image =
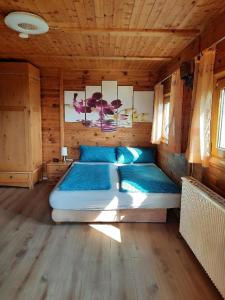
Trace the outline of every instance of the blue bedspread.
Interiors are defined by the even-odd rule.
[[[119,176],[120,180],[120,192],[134,192],[157,193],[180,193],[179,187],[164,174],[162,170],[156,166],[152,165],[147,165],[143,166],[137,165],[127,165],[118,167]]]
[[[111,188],[109,165],[103,164],[99,165],[85,164],[75,164],[70,170],[63,180],[60,184],[59,186],[59,190],[65,190],[69,191],[74,190],[107,190]]]

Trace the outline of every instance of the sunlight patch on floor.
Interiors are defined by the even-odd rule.
[[[114,240],[120,243],[121,243],[121,236],[120,229],[112,225],[100,224],[90,224],[89,226],[104,234]]]

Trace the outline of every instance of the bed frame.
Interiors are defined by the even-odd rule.
[[[111,210],[105,211],[107,210],[68,210],[52,209],[52,217],[53,221],[57,223],[66,222],[89,223],[98,223],[105,222],[103,223],[111,222],[109,223],[120,222],[124,223],[129,222],[137,222],[141,223],[145,222],[156,222],[165,223],[167,218],[167,209],[131,209]]]

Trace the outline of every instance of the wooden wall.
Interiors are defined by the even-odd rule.
[[[83,144],[88,145],[93,145],[116,146],[122,145],[131,146],[150,146],[151,127],[151,123],[133,123],[133,128],[120,128],[114,132],[103,132],[98,128],[87,128],[80,123],[65,123],[65,145],[69,147],[69,156],[77,158],[79,157],[79,146]]]
[[[195,172],[197,172],[202,179],[202,182],[220,194],[225,197],[225,162],[223,159],[223,163],[215,158],[210,159],[210,164],[208,168],[202,168],[199,166],[195,166]],[[225,71],[225,41],[223,41],[217,45],[216,59],[215,60],[214,73],[217,74],[222,71]]]
[[[211,159],[209,168],[202,168],[202,166],[198,164],[189,165],[185,157],[186,148],[189,128],[190,126],[190,101],[191,93],[185,95],[185,97],[189,97],[189,101],[187,100],[183,103],[185,103],[182,117],[184,121],[184,126],[182,130],[183,135],[182,150],[183,153],[179,155],[169,152],[166,144],[162,144],[158,146],[158,163],[161,168],[172,178],[177,182],[181,182],[181,176],[191,175],[197,179],[201,181],[206,185],[218,193],[225,197],[225,175],[224,177],[225,170],[224,165],[222,165],[215,159]],[[214,71],[216,73],[225,70],[225,40],[217,45],[217,50]],[[168,84],[165,84],[166,93],[168,93]]]
[[[43,161],[44,163],[48,161],[52,160],[52,158],[60,158],[60,120],[59,116],[60,112],[59,108],[60,88],[59,71],[55,69],[51,69],[49,70],[41,70],[41,92],[42,114],[42,133],[43,139],[42,143],[43,151]]]
[[[119,128],[116,132],[106,133],[97,128],[87,128],[79,123],[64,123],[64,145],[69,147],[69,157],[78,158],[79,153],[78,150],[80,144],[99,145],[133,145],[146,146],[150,145],[151,127],[152,123],[134,123],[132,128]],[[42,119],[43,141],[43,162],[45,163],[55,158],[60,158],[60,85],[60,73],[58,69],[47,69],[43,68],[41,71],[42,107]],[[102,70],[94,71],[70,71],[68,70],[63,72],[63,90],[84,90],[86,85],[100,85],[102,80],[117,80],[119,85],[133,85],[135,90],[151,90],[153,79],[148,71],[136,72],[138,71],[117,71],[113,70],[109,71]]]
[[[191,105],[191,100],[192,90],[184,85],[183,91],[182,110],[182,118],[181,127],[182,136],[177,138],[180,138],[181,150],[182,154],[176,154],[171,152],[168,147],[167,143],[161,143],[158,147],[157,164],[163,169],[166,174],[179,184],[181,183],[181,177],[188,175],[189,166],[184,154],[186,150],[188,141],[188,137],[190,121]],[[171,78],[170,78],[163,82],[164,94],[170,93],[171,85]]]

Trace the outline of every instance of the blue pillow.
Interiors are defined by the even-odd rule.
[[[115,147],[111,147],[95,146],[86,146],[82,145],[81,147],[80,145],[80,161],[83,162],[110,162],[112,163],[116,162],[116,151]]]
[[[120,146],[122,147],[117,147],[117,162],[120,163],[126,164],[133,163],[155,163],[156,149],[155,147],[146,148],[142,147],[126,147]]]

